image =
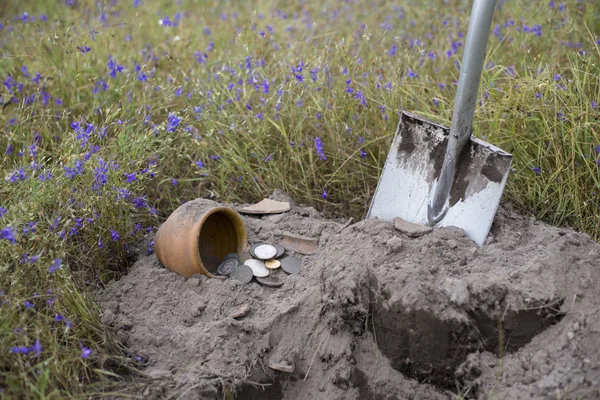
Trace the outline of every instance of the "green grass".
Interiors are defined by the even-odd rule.
[[[103,324],[90,290],[125,271],[145,233],[157,226],[183,201],[202,196],[230,202],[252,202],[280,187],[299,201],[316,206],[329,215],[363,217],[372,196],[402,109],[415,112],[449,125],[462,46],[448,58],[446,53],[468,26],[469,1],[397,2],[352,2],[322,1],[286,2],[276,0],[193,2],[142,1],[136,9],[131,1],[79,1],[68,7],[64,1],[25,6],[13,0],[0,12],[0,77],[13,83],[0,86],[4,106],[0,114],[0,167],[4,180],[0,186],[0,229],[11,228],[16,240],[0,239],[0,396],[7,398],[76,398],[115,387],[115,376],[136,367],[135,356],[126,354]],[[600,240],[600,147],[600,2],[568,1],[563,11],[544,2],[503,2],[494,16],[500,30],[491,35],[474,124],[475,134],[515,155],[504,199],[550,223],[570,226]],[[83,147],[71,123],[94,126]],[[160,26],[157,21],[166,13],[173,21],[177,12],[183,13],[177,26]],[[109,54],[124,69],[113,78],[107,65]],[[77,175],[69,179],[64,168],[72,168],[90,152]],[[168,114],[182,118],[178,126],[168,133]],[[28,178],[11,182],[11,177],[22,166]],[[304,61],[301,83],[291,70]],[[325,160],[316,152],[316,137],[321,139]],[[14,346],[27,346],[28,354],[11,353]],[[137,207],[131,200],[143,196],[148,206]],[[542,35],[522,30],[541,24]],[[14,20],[26,11],[35,22]],[[62,266],[51,274],[49,268],[57,258]],[[129,182],[124,174],[136,173],[137,180]],[[42,75],[37,85],[32,79],[37,71]],[[196,51],[208,54],[198,63]],[[146,82],[138,80],[141,72],[149,75]],[[30,348],[39,340],[40,354]],[[93,352],[82,359],[82,347]],[[92,49],[84,53],[77,49],[87,45]],[[418,77],[407,77],[410,68]],[[31,169],[34,158],[40,169]],[[104,91],[100,77],[109,85]],[[26,224],[36,222],[33,232]],[[313,83],[311,70],[318,69]],[[115,241],[111,229],[121,236]],[[21,71],[27,65],[29,78]]]

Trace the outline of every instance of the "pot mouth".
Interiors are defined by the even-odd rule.
[[[242,253],[247,246],[247,234],[243,221],[237,212],[230,208],[226,207],[219,207],[209,210],[194,224],[194,234],[191,239],[194,241],[194,251],[198,262],[209,274],[215,274],[218,266],[226,255],[230,253]]]

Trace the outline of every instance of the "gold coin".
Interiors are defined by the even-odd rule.
[[[265,262],[265,266],[270,269],[275,269],[279,268],[281,264],[280,261],[274,259]]]

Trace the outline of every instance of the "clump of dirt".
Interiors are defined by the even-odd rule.
[[[264,287],[255,282],[245,285],[231,279],[224,281],[195,276],[187,280],[165,269],[153,255],[140,258],[126,275],[96,294],[107,324],[115,328],[123,345],[140,359],[147,360],[145,371],[153,380],[141,393],[146,397],[167,397],[220,399],[226,396],[242,399],[448,399],[460,393],[467,398],[599,398],[600,389],[600,246],[586,235],[549,226],[501,207],[486,245],[479,248],[457,228],[440,228],[420,238],[411,238],[395,230],[393,223],[367,219],[351,225],[324,219],[313,208],[294,205],[289,213],[266,216],[242,216],[251,242],[281,243],[283,231],[319,238],[319,250],[313,256],[302,256],[303,268],[298,276],[275,271],[285,283],[281,288]],[[242,305],[250,305],[250,314],[236,320],[230,316]],[[293,366],[293,372],[282,372],[268,367],[273,364]],[[219,205],[199,198],[190,205]],[[282,193],[272,195],[281,201]]]

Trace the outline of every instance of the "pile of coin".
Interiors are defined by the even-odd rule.
[[[244,283],[248,283],[254,278],[260,283],[266,286],[275,287],[283,286],[283,282],[272,275],[271,271],[281,268],[289,274],[295,274],[299,272],[301,268],[301,260],[292,256],[284,256],[285,249],[281,244],[272,245],[264,243],[257,243],[251,247],[249,251],[251,258],[249,258],[242,263],[240,255],[236,253],[232,253],[225,256],[217,269],[218,274],[225,277],[230,277]]]

